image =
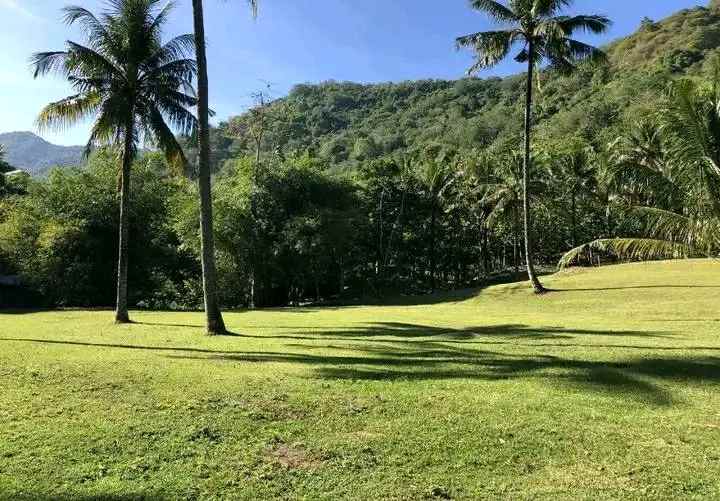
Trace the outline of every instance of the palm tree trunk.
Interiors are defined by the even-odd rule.
[[[117,288],[115,322],[119,324],[130,322],[128,310],[128,262],[129,214],[130,176],[132,160],[133,134],[133,126],[131,121],[126,127],[122,160],[122,168],[120,180],[120,209],[119,232]]]
[[[513,209],[513,244],[514,264],[516,280],[520,280],[520,260],[521,256],[520,245],[521,247],[520,238],[520,231],[519,210],[517,202],[515,199]]]
[[[538,278],[535,271],[532,251],[533,247],[531,229],[531,217],[529,197],[529,173],[531,166],[531,140],[532,118],[532,93],[534,62],[534,46],[531,39],[528,46],[529,56],[527,78],[526,101],[525,105],[524,144],[523,183],[524,234],[525,240],[525,253],[528,276],[535,293],[541,294],[547,291],[541,283]]]
[[[433,201],[432,211],[431,216],[431,234],[430,263],[431,285],[431,292],[435,294],[437,285],[436,274],[436,223],[437,217],[435,201]]]
[[[576,210],[577,212],[576,194],[574,189],[572,193],[571,204],[571,216],[572,238],[572,248],[577,247],[577,219]]]
[[[218,302],[217,291],[217,276],[214,251],[213,222],[210,163],[209,110],[209,97],[203,6],[202,0],[193,0],[193,10],[196,57],[198,69],[198,120],[199,154],[198,179],[200,198],[200,214],[201,256],[207,333],[211,335],[224,334],[226,330]]]

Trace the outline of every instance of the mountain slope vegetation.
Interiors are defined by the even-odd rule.
[[[468,78],[455,81],[433,80],[369,85],[331,81],[316,85],[298,84],[288,96],[270,103],[264,116],[266,130],[261,148],[268,154],[307,150],[339,169],[353,169],[362,162],[387,155],[410,152],[438,143],[469,150],[514,138],[521,131],[523,79],[520,75],[503,78]],[[599,67],[587,66],[569,78],[544,71],[539,80],[539,94],[536,109],[541,135],[561,137],[569,132],[580,134],[592,142],[602,143],[612,138],[619,124],[637,117],[638,111],[652,105],[670,80],[680,76],[700,74],[707,60],[720,48],[720,8],[713,5],[683,10],[661,21],[644,20],[636,33],[606,46],[610,63]],[[254,151],[252,129],[258,114],[248,113],[222,123],[216,133],[217,165],[233,154]]]

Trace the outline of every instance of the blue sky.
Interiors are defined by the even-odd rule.
[[[244,0],[205,0],[211,86],[211,105],[218,113],[218,120],[242,112],[251,102],[250,94],[262,88],[265,81],[271,82],[274,94],[279,97],[297,83],[313,83],[331,79],[365,82],[381,82],[425,78],[457,78],[462,76],[471,59],[470,53],[454,51],[455,36],[486,29],[492,26],[484,16],[469,9],[467,0],[262,0],[259,18],[253,22]],[[68,95],[71,91],[63,81],[52,78],[33,81],[27,61],[32,52],[47,50],[61,50],[65,39],[82,41],[80,34],[60,23],[60,8],[67,3],[59,0],[0,0],[0,82],[0,131],[32,130],[35,117],[44,104]],[[631,33],[638,27],[643,16],[660,19],[680,9],[706,4],[707,0],[576,0],[574,12],[606,14],[615,23],[607,36],[586,38],[597,45]],[[191,0],[176,0],[177,8],[167,28],[167,36],[191,32]],[[87,125],[81,125],[60,134],[45,134],[44,138],[59,144],[83,144],[87,136]],[[522,71],[516,64],[506,63],[484,75],[502,75]],[[74,0],[68,1],[98,11],[103,6],[103,0]]]

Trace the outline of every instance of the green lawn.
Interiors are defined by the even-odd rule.
[[[283,310],[228,314],[226,320],[237,336],[213,338],[203,336],[202,314],[135,312],[136,325],[114,327],[110,312],[0,313],[0,496],[4,499],[339,499],[720,499],[720,262],[703,261],[639,264],[566,272],[546,279],[554,293],[538,298],[516,284],[445,297],[427,305]]]

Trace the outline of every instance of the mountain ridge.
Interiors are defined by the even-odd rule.
[[[280,158],[293,152],[306,151],[341,171],[353,171],[366,161],[420,150],[430,145],[440,145],[462,150],[484,148],[495,143],[517,143],[522,131],[522,109],[525,80],[523,73],[504,77],[468,78],[453,80],[431,79],[373,84],[331,81],[296,85],[288,95],[269,104],[268,109],[277,130],[267,130],[262,148],[266,156],[279,154]],[[615,138],[619,127],[642,116],[663,96],[669,82],[680,77],[708,75],[708,61],[720,56],[720,0],[714,0],[707,5],[683,9],[660,20],[643,19],[636,32],[603,45],[609,64],[596,66],[584,64],[572,75],[566,77],[547,70],[540,71],[535,109],[537,140],[578,136],[599,147]],[[230,118],[215,131],[215,169],[221,169],[224,161],[238,154],[253,155],[255,146],[251,134],[238,135],[237,131],[252,131],[252,112]]]
[[[34,176],[44,176],[53,167],[65,167],[79,165],[82,161],[84,146],[66,146],[56,145],[47,141],[30,131],[14,131],[12,132],[0,133],[0,143],[4,146],[6,153],[6,161],[15,168],[24,170]]]

